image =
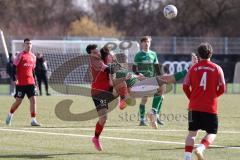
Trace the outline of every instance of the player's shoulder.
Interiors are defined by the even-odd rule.
[[[36,55],[34,53],[30,52],[29,54],[31,58],[35,60],[36,62]]]
[[[158,54],[154,51],[152,50],[147,51],[150,53],[148,54],[156,55]]]
[[[142,53],[142,51],[138,51],[135,55],[135,57],[141,55]]]
[[[35,58],[36,58],[36,55],[34,53],[30,52],[30,55]]]
[[[141,58],[143,54],[142,53],[144,52],[141,51],[137,52],[134,56],[134,61],[138,61],[140,58],[141,60]]]
[[[223,70],[221,66],[217,64],[212,62],[216,69],[218,73],[223,73]]]
[[[21,57],[24,53],[24,51],[20,51],[22,52],[17,52],[15,55],[15,57]]]
[[[211,61],[209,63],[210,65],[218,70],[222,70],[221,66]]]

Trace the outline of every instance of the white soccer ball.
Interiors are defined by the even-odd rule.
[[[165,6],[163,11],[164,15],[167,19],[172,19],[176,17],[178,12],[176,7],[173,5],[169,5]]]

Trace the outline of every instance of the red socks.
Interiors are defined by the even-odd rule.
[[[206,147],[204,148],[208,148],[210,144],[207,140],[203,139],[202,138],[201,144],[202,144]]]
[[[12,115],[16,110],[17,108],[12,109],[11,107],[10,112]]]
[[[189,152],[192,153],[193,149],[193,146],[185,146],[185,152]]]
[[[32,112],[31,115],[32,118],[36,117],[36,112]]]
[[[95,130],[95,137],[98,139],[102,131],[104,126],[100,125],[99,122],[97,122]]]

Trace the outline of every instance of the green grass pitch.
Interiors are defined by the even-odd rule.
[[[88,160],[100,159],[109,160],[143,160],[147,159],[160,160],[180,160],[183,158],[185,137],[187,133],[187,111],[186,107],[188,102],[187,98],[182,94],[169,94],[165,96],[161,118],[166,123],[157,130],[153,130],[150,126],[142,127],[138,126],[139,122],[138,118],[138,105],[132,107],[130,106],[123,110],[117,108],[110,113],[108,117],[108,121],[102,135],[101,140],[104,148],[104,152],[97,152],[91,143],[91,139],[97,119],[86,121],[69,122],[58,119],[55,114],[55,107],[58,102],[65,99],[72,99],[73,103],[70,109],[72,113],[81,113],[94,108],[91,98],[76,96],[48,96],[37,97],[38,115],[38,119],[42,124],[41,128],[30,127],[30,117],[28,100],[25,98],[22,104],[13,117],[12,126],[5,126],[5,118],[14,99],[8,96],[0,96],[0,159],[33,159],[66,160],[77,160],[75,159]],[[213,147],[207,150],[205,154],[208,160],[239,160],[240,154],[240,118],[239,95],[226,94],[220,98],[219,105],[219,132]],[[147,112],[150,108],[152,99],[149,99],[147,105]],[[198,136],[199,138],[205,133],[201,132]],[[201,140],[197,137],[196,143]]]

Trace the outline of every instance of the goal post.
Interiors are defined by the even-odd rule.
[[[0,33],[1,41],[2,46],[6,61],[7,63],[9,59],[9,54],[7,46],[4,35],[3,31],[0,29]]]
[[[111,45],[116,55],[117,59],[120,63],[132,63],[134,58],[134,54],[140,50],[138,42],[134,41],[107,40],[106,40],[32,40],[33,47],[32,50],[34,54],[43,53],[44,57],[47,62],[48,67],[49,85],[51,89],[53,94],[70,94],[74,95],[85,94],[82,96],[89,96],[90,92],[90,86],[92,79],[91,74],[89,68],[89,56],[86,52],[87,45],[92,44],[97,44],[99,49],[106,45]],[[12,53],[16,53],[22,50],[22,40],[12,40]]]
[[[235,93],[240,93],[240,62],[237,62],[235,66],[234,75],[233,81],[233,85],[232,92]]]

